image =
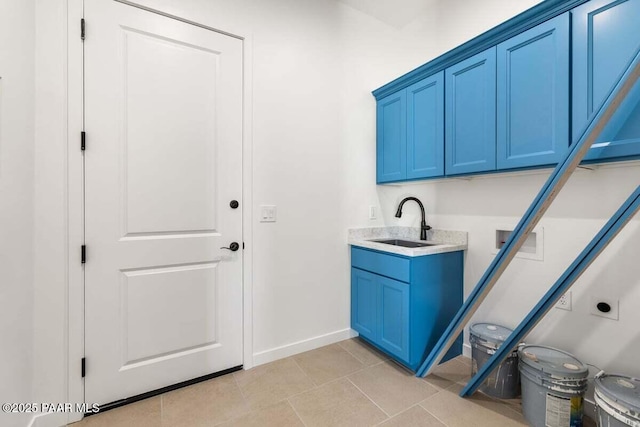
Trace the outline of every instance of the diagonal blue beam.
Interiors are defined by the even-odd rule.
[[[629,197],[558,280],[524,319],[469,382],[461,392],[460,396],[471,396],[497,366],[506,358],[511,351],[538,323],[543,317],[557,302],[560,298],[573,284],[626,225],[640,209],[640,185],[633,194]]]
[[[456,315],[430,353],[417,371],[417,376],[424,376],[430,373],[431,369],[439,363],[471,318],[488,293],[493,287],[526,239],[558,194],[604,128],[622,120],[619,116],[615,118],[614,113],[632,90],[640,75],[640,49],[625,71],[582,133],[579,140],[573,144],[554,170],[506,242]]]

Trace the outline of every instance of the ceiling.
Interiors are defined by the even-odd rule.
[[[401,28],[410,22],[421,12],[436,2],[438,0],[337,0],[339,1],[394,27]]]

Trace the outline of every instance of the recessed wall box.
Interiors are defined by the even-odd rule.
[[[526,240],[514,257],[543,261],[544,260],[543,253],[544,231],[543,227],[537,227],[527,236]],[[501,225],[495,227],[495,245],[492,249],[492,254],[497,254],[500,249],[504,246],[511,234],[515,226],[507,226]]]

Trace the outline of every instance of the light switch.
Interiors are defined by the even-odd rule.
[[[272,205],[261,205],[260,208],[260,222],[276,222],[276,206]]]
[[[369,218],[370,220],[374,220],[377,219],[377,206],[369,206]]]

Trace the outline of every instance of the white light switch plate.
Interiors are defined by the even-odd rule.
[[[277,213],[275,205],[261,205],[260,208],[260,222],[276,222],[276,213]]]
[[[369,218],[370,220],[374,220],[377,219],[377,206],[369,206]]]

